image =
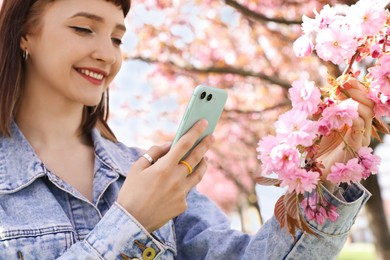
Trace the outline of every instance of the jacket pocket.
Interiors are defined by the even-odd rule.
[[[36,228],[21,227],[17,229],[7,229],[7,227],[0,227],[0,259],[5,259],[10,260],[17,259],[21,259],[25,260],[30,259],[55,259],[65,252],[74,242],[74,236],[73,227],[69,225],[57,225],[55,226],[44,226]]]

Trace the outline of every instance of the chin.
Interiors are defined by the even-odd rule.
[[[83,98],[82,102],[85,106],[89,106],[91,107],[99,105],[99,103],[102,101],[103,95],[100,91],[100,93],[96,95],[97,94],[86,96]]]

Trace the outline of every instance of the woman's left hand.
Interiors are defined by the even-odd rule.
[[[367,92],[364,86],[355,79],[348,81],[350,87],[346,90],[352,98],[359,103],[358,109],[359,117],[354,119],[351,127],[347,127],[341,132],[345,141],[354,152],[358,151],[363,146],[368,146],[370,143],[372,127],[373,112],[374,102],[367,97]],[[330,172],[331,166],[338,162],[346,163],[353,155],[346,149],[346,146],[342,139],[337,132],[334,132],[328,136],[324,136],[321,142],[319,151],[318,152],[317,161],[322,163],[325,168],[323,169],[321,178],[326,188],[332,192],[335,185],[326,180],[327,176]],[[344,94],[340,94],[340,99],[348,99]]]

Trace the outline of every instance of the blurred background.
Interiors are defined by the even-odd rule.
[[[229,96],[225,109],[215,132],[216,141],[213,148],[208,154],[210,161],[208,172],[198,189],[217,203],[232,220],[232,227],[252,234],[272,216],[274,204],[284,191],[279,188],[259,186],[255,184],[254,177],[260,174],[260,165],[257,159],[256,147],[260,138],[274,132],[273,124],[280,114],[290,109],[290,103],[287,95],[291,82],[300,78],[308,78],[320,86],[326,85],[327,74],[337,77],[344,69],[322,61],[315,55],[301,59],[296,58],[292,49],[293,42],[301,35],[302,14],[314,18],[313,9],[319,11],[326,4],[353,4],[358,1],[262,0],[133,0],[127,23],[128,32],[124,40],[123,48],[125,59],[120,75],[111,87],[111,107],[110,123],[120,140],[130,146],[138,146],[146,149],[153,144],[160,144],[172,140],[193,89],[200,83],[227,89]],[[384,137],[382,143],[373,142],[372,147],[382,158],[380,173],[367,179],[364,184],[373,195],[357,219],[347,243],[338,259],[390,259],[390,235],[388,225],[390,214],[390,138]],[[384,7],[388,1],[376,1]]]

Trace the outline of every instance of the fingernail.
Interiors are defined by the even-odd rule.
[[[202,119],[201,122],[202,126],[207,127],[208,125],[208,121],[206,119]]]

